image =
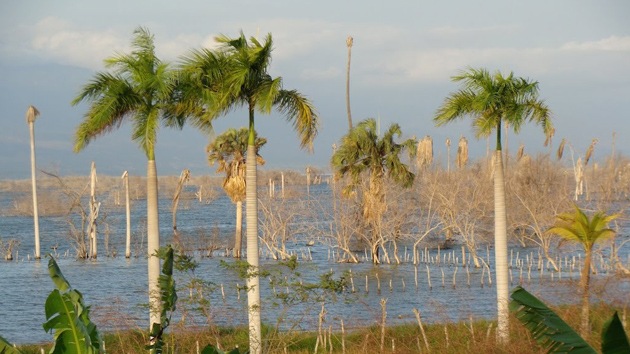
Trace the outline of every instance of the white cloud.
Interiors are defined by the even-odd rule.
[[[564,50],[583,51],[630,51],[630,36],[610,36],[610,37],[598,40],[599,41],[591,41],[579,42],[575,41],[569,42],[564,45],[560,48]]]
[[[46,17],[35,25],[35,32],[31,41],[32,49],[42,57],[48,60],[54,61],[64,64],[75,65],[81,67],[94,69],[103,67],[103,59],[111,56],[117,52],[123,51],[129,47],[128,41],[120,34],[112,30],[100,32],[90,31],[81,31],[72,28],[69,23],[53,17]]]

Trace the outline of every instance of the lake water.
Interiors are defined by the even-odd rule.
[[[484,318],[491,319],[496,316],[496,289],[488,283],[486,270],[441,263],[423,262],[416,266],[406,259],[401,265],[390,264],[373,265],[367,261],[357,264],[338,263],[331,260],[330,248],[320,243],[307,247],[306,240],[299,238],[288,243],[288,248],[299,256],[298,276],[285,270],[283,277],[306,283],[316,283],[322,274],[332,271],[336,279],[351,270],[354,293],[350,287],[340,294],[327,294],[322,298],[287,304],[278,303],[277,293],[297,291],[291,287],[272,287],[268,280],[261,280],[263,320],[268,324],[286,329],[309,330],[316,328],[323,300],[326,310],[325,325],[339,331],[341,318],[347,329],[379,323],[381,318],[381,299],[387,299],[387,323],[414,322],[413,308],[419,309],[425,322],[441,322]],[[117,257],[105,257],[103,242],[99,244],[100,257],[96,260],[76,260],[68,235],[69,228],[65,217],[41,217],[40,222],[42,254],[55,251],[61,270],[73,287],[84,293],[84,301],[92,307],[92,319],[101,330],[144,328],[148,322],[148,313],[144,305],[147,301],[147,264],[142,252],[146,252],[142,220],[146,217],[145,201],[135,201],[132,210],[133,245],[134,257],[124,259],[125,207],[103,208],[109,230],[108,251],[116,250]],[[0,335],[14,343],[49,342],[53,337],[43,331],[44,303],[53,286],[47,271],[47,260],[36,261],[32,259],[33,247],[33,217],[0,216],[0,239],[20,239],[16,261],[0,261]],[[245,282],[221,264],[234,262],[219,249],[210,257],[202,257],[199,251],[194,256],[199,265],[194,274],[208,283],[202,294],[207,303],[203,311],[197,311],[189,301],[199,298],[197,292],[185,287],[190,281],[190,273],[177,274],[179,302],[173,325],[181,321],[191,325],[246,325],[246,293],[237,289]],[[232,237],[234,225],[234,207],[227,197],[221,196],[208,204],[190,200],[181,201],[178,216],[178,228],[183,235],[222,239]],[[521,283],[530,291],[553,303],[574,303],[578,301],[576,290],[580,269],[565,267],[562,274],[534,270],[529,274],[515,265],[511,270],[512,287]],[[602,268],[594,280],[596,290],[594,299],[630,306],[630,282],[627,278],[610,281],[610,275]],[[163,246],[170,241],[172,232],[169,199],[160,202],[160,227]],[[311,198],[330,199],[330,191],[327,185],[311,186]],[[12,207],[14,196],[6,192],[0,199],[0,207],[4,210]],[[266,258],[263,252],[263,269],[282,269],[277,262]],[[536,255],[537,249],[513,248],[514,253]],[[620,254],[622,260],[627,260],[630,246],[626,243]],[[579,253],[569,250],[560,257],[570,258]],[[428,254],[435,259],[438,249],[430,249]],[[487,258],[485,245],[479,252],[481,257]],[[440,252],[452,252],[461,256],[461,249]],[[625,232],[619,240],[629,238]]]

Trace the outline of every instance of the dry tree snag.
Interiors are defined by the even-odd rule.
[[[184,169],[181,173],[178,182],[172,201],[172,208],[171,206],[172,216],[173,229],[174,235],[173,242],[177,247],[181,248],[181,242],[179,234],[177,228],[177,211],[182,190],[184,185],[189,181],[190,177],[190,172],[188,169]]]
[[[69,206],[65,211],[66,221],[70,227],[70,231],[69,235],[75,249],[77,257],[85,259],[89,257],[88,250],[89,252],[88,244],[86,241],[88,237],[88,232],[87,234],[89,216],[87,211],[82,202],[83,197],[90,184],[86,184],[82,191],[78,192],[67,185],[62,178],[55,174],[45,171],[40,171],[48,176],[52,177],[57,180],[67,201],[65,205]]]

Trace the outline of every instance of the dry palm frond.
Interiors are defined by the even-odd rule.
[[[597,139],[592,139],[592,141],[586,152],[585,157],[584,165],[585,167],[588,163],[592,155],[595,146],[598,141]]]
[[[563,154],[566,141],[564,138],[562,139],[557,151],[557,158],[558,160],[562,159]]]
[[[516,159],[518,163],[524,155],[524,144],[521,144],[517,152],[517,154]]]
[[[26,115],[26,119],[27,123],[33,123],[40,114],[40,113],[34,106],[30,105],[27,110]]]
[[[431,165],[433,161],[433,141],[431,136],[427,135],[418,143],[417,152],[417,163],[418,167],[423,167]]]
[[[468,142],[466,138],[462,136],[459,140],[457,154],[456,163],[459,169],[465,167],[468,161],[469,154],[468,147]]]
[[[545,139],[544,145],[545,147],[549,146],[552,142],[552,139],[555,134],[555,128],[551,128],[547,134],[546,135],[546,141]]]

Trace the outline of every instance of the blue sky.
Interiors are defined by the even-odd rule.
[[[347,129],[345,99],[346,36],[352,35],[351,103],[354,122],[370,117],[379,117],[383,128],[393,122],[399,123],[406,137],[430,135],[434,138],[436,159],[446,160],[445,138],[469,137],[473,159],[486,153],[486,140],[475,141],[468,121],[436,129],[431,117],[447,95],[458,88],[449,78],[468,66],[508,72],[540,82],[540,95],[552,110],[556,132],[554,147],[565,137],[578,155],[583,153],[593,137],[599,139],[594,157],[601,159],[610,153],[613,131],[617,132],[616,149],[630,154],[630,115],[626,108],[630,99],[630,1],[537,1],[370,1],[184,1],[22,1],[1,1],[0,10],[0,178],[29,178],[29,133],[23,116],[31,103],[42,112],[36,123],[37,167],[67,175],[89,174],[90,161],[94,160],[100,173],[119,175],[125,170],[144,176],[147,162],[141,150],[131,140],[129,125],[94,141],[79,155],[72,152],[73,133],[86,110],[86,106],[71,107],[70,101],[95,72],[104,70],[102,60],[118,52],[128,51],[134,28],[144,25],[154,34],[158,56],[174,64],[192,48],[211,47],[217,34],[236,36],[242,29],[247,36],[273,34],[274,48],[271,75],[283,77],[285,89],[297,89],[313,100],[322,121],[313,155],[300,150],[298,140],[290,125],[278,114],[257,117],[258,133],[270,140],[262,152],[268,162],[265,168],[299,169],[309,165],[327,168],[332,146]],[[176,174],[189,167],[195,175],[213,172],[206,164],[205,149],[209,138],[190,128],[174,131],[163,128],[158,136],[156,157],[159,175]],[[526,127],[517,136],[509,135],[510,152],[523,143],[528,154],[545,153],[543,133],[534,127]],[[246,125],[246,111],[236,111],[215,121],[215,132]]]

